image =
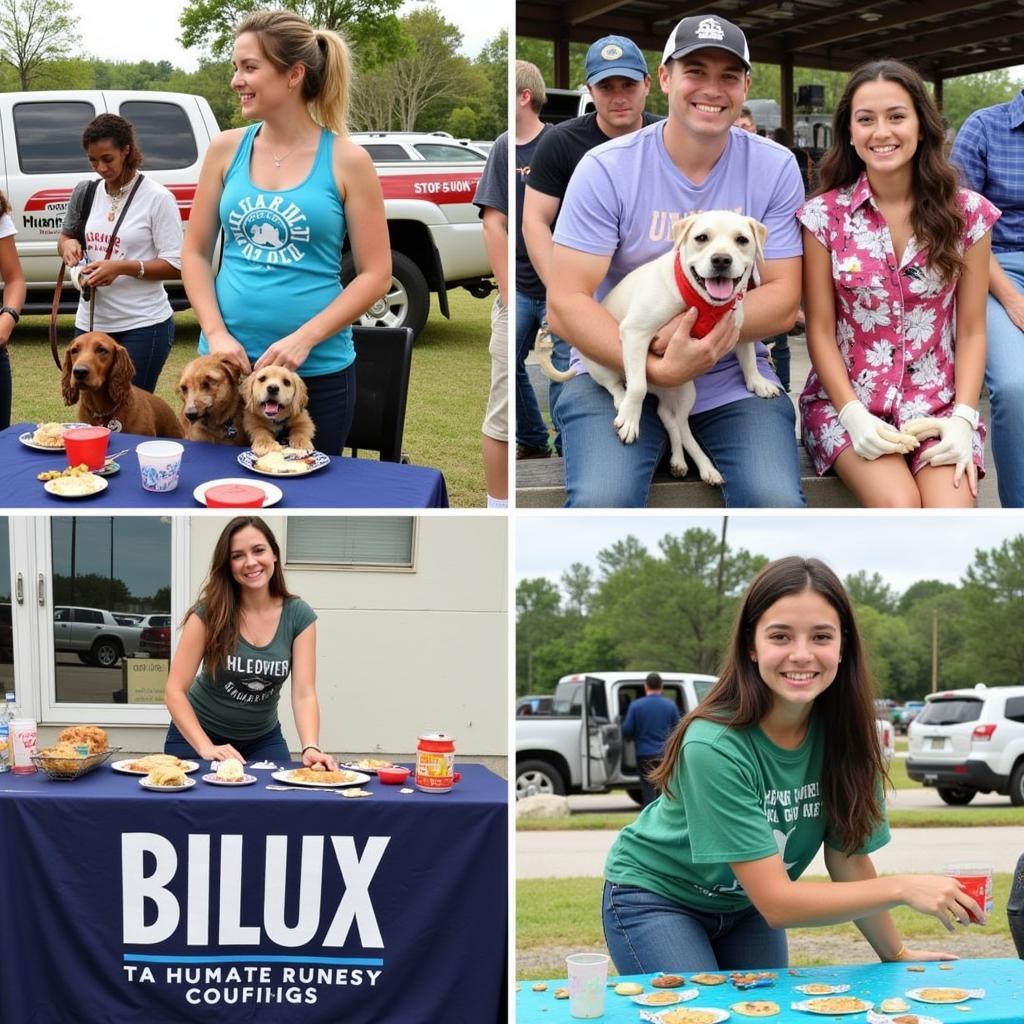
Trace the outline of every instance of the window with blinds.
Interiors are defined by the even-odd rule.
[[[410,568],[414,568],[414,516],[362,517],[314,517],[288,516],[287,521],[287,562],[291,565],[305,564]]]

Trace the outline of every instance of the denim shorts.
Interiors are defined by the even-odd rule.
[[[785,968],[788,964],[788,948],[785,930],[771,928],[755,907],[724,913],[712,913],[696,910],[647,889],[605,881],[602,911],[605,940],[619,974],[649,974],[661,971],[669,973],[714,970]]]

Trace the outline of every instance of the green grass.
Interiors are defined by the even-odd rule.
[[[543,961],[537,964],[535,955],[529,968],[516,970],[519,980],[564,976],[564,962],[559,955],[543,956],[545,950],[603,948],[600,908],[603,882],[601,878],[554,878],[550,879],[519,879],[516,888],[516,949],[519,956],[533,952],[540,953]],[[902,938],[920,947],[945,948],[946,931],[937,920],[903,906],[892,911],[896,926]],[[840,924],[809,929],[791,929],[790,938],[851,934],[852,924]],[[1004,938],[1010,946],[1008,922],[1004,913],[993,913],[984,929],[985,935],[992,939]],[[1012,879],[1010,874],[995,874],[994,879],[994,907],[1005,907]],[[793,966],[809,966],[815,962],[813,954],[802,954],[791,946]],[[807,877],[806,881],[828,881],[819,877]]]
[[[481,458],[481,426],[490,383],[489,339],[491,299],[478,300],[458,288],[448,293],[452,321],[444,320],[433,301],[431,315],[414,348],[403,447],[413,463],[439,468],[445,476],[452,507],[484,507],[486,500]],[[47,336],[48,316],[23,316],[10,349],[14,382],[12,423],[74,419],[74,413],[64,406],[60,391],[59,373],[52,360]],[[195,356],[199,332],[194,315],[190,311],[176,314],[176,340],[155,392],[178,409],[174,388],[183,366]],[[73,316],[60,317],[58,332],[59,352],[63,352],[74,331]]]

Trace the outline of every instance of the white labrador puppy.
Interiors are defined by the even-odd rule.
[[[619,323],[625,376],[586,357],[580,356],[592,378],[611,393],[617,414],[613,422],[623,443],[632,443],[638,436],[642,405],[648,389],[658,397],[658,415],[667,432],[671,448],[670,467],[673,474],[681,477],[687,472],[684,451],[689,454],[705,483],[720,485],[724,480],[695,440],[688,426],[688,416],[695,399],[695,386],[691,381],[672,388],[647,386],[646,357],[656,331],[693,304],[701,305],[713,318],[703,330],[704,309],[691,332],[695,336],[703,336],[717,320],[714,314],[735,307],[736,328],[742,326],[743,311],[740,299],[752,277],[756,284],[756,262],[762,258],[768,228],[752,218],[725,211],[710,211],[681,218],[672,227],[673,246],[667,253],[631,271],[608,294],[601,303]],[[735,350],[747,388],[761,398],[774,397],[781,390],[758,372],[753,344],[739,344]],[[573,374],[555,370],[542,349],[538,349],[545,372],[555,380],[567,380]]]

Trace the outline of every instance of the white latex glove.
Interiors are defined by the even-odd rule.
[[[958,486],[966,471],[972,493],[976,495],[976,468],[973,461],[973,448],[974,428],[969,422],[960,416],[954,415],[947,418],[927,421],[934,426],[930,434],[937,430],[940,441],[921,456],[922,464],[936,466],[955,465],[954,486]]]
[[[916,437],[902,432],[870,413],[860,400],[851,400],[838,413],[839,422],[850,435],[855,452],[861,457],[867,460],[873,460],[887,454],[906,454],[918,447],[920,443]]]

